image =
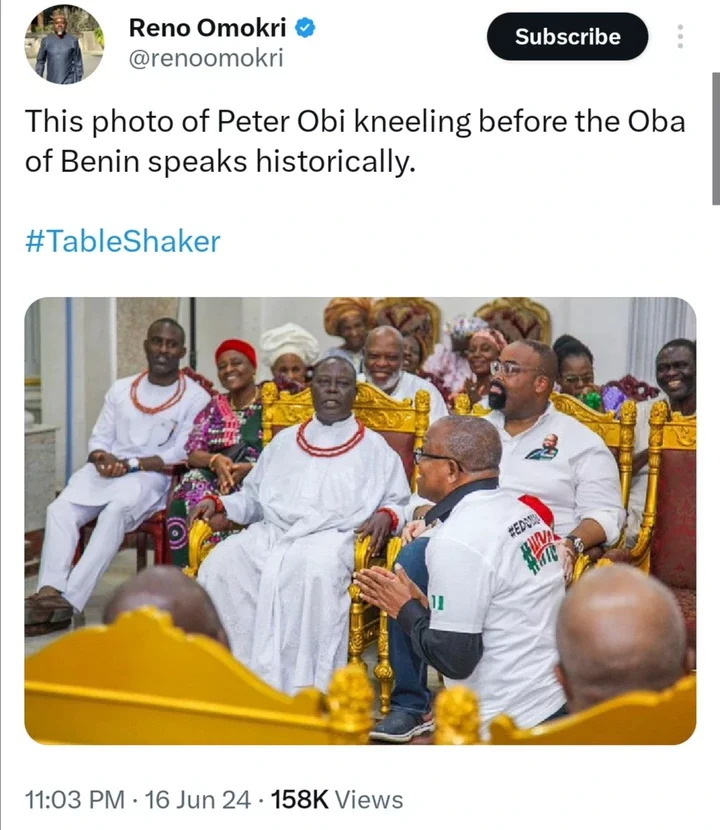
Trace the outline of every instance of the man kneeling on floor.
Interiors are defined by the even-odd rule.
[[[555,546],[555,532],[523,501],[498,487],[502,446],[498,430],[486,420],[468,416],[451,416],[437,420],[429,429],[419,459],[418,492],[437,503],[427,517],[441,519],[427,546],[426,561],[429,578],[426,596],[399,567],[395,573],[379,568],[364,570],[354,576],[364,599],[388,613],[411,639],[415,654],[446,676],[448,686],[459,681],[474,690],[480,701],[484,738],[490,721],[500,713],[508,713],[521,728],[528,728],[565,713],[563,691],[555,676],[555,623],[564,594],[563,564]],[[398,709],[392,711],[370,737],[399,744],[433,728],[432,721]]]
[[[200,502],[191,518],[212,519],[218,510],[230,520],[249,527],[217,544],[202,565],[197,578],[213,599],[230,639],[234,656],[273,687],[293,695],[306,686],[326,690],[333,672],[347,661],[350,598],[348,593],[353,567],[355,538],[370,536],[370,550],[379,550],[391,533],[400,530],[401,514],[411,495],[401,460],[381,435],[366,429],[351,413],[356,394],[356,376],[352,364],[344,358],[327,358],[316,366],[311,387],[315,416],[304,424],[282,430],[272,440],[237,494]]]

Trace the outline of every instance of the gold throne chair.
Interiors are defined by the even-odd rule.
[[[353,410],[354,414],[366,427],[380,433],[401,458],[410,486],[414,489],[417,472],[413,457],[414,449],[421,447],[429,422],[430,400],[429,393],[424,390],[417,391],[414,402],[409,399],[399,401],[392,399],[376,388],[366,383],[359,383]],[[368,644],[378,641],[378,659],[374,674],[380,685],[381,695],[380,713],[388,714],[394,674],[390,665],[387,614],[363,602],[359,597],[359,589],[353,583],[348,588],[351,599],[348,656],[349,664],[364,665],[362,655]],[[263,442],[266,447],[278,431],[307,421],[314,413],[310,388],[296,394],[279,392],[275,383],[267,383],[262,386],[263,424]],[[212,546],[208,541],[213,532],[205,522],[195,522],[189,532],[189,566],[185,573],[194,577]],[[392,537],[380,555],[371,558],[368,552],[369,538],[356,542],[354,569],[358,570],[376,565],[387,567],[392,564],[401,547],[400,537]]]

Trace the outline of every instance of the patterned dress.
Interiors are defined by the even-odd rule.
[[[227,450],[242,441],[245,445],[241,455],[234,461],[256,463],[262,449],[262,409],[259,394],[253,403],[241,410],[234,409],[230,403],[228,396],[223,394],[215,396],[197,416],[185,446],[188,456],[195,451],[204,451],[213,454]],[[173,564],[182,567],[188,565],[188,537],[187,516],[198,503],[210,493],[220,495],[218,480],[215,473],[206,468],[193,468],[186,473],[176,488],[168,512],[167,528]],[[215,544],[228,535],[233,531],[213,534],[210,541]],[[242,482],[233,491],[240,489]]]

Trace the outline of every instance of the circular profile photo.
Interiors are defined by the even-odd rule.
[[[104,47],[103,31],[95,17],[81,7],[70,5],[58,5],[41,10],[29,24],[25,36],[25,47],[26,57],[32,69],[42,78],[51,83],[65,85],[78,83],[87,78],[95,71],[102,58]]]

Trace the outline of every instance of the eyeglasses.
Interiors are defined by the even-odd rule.
[[[425,452],[421,447],[413,451],[414,464],[418,465],[423,458],[435,460],[443,460],[454,461],[458,466],[461,471],[465,471],[461,463],[454,458],[442,455],[438,455]]]
[[[496,375],[501,374],[507,376],[517,375],[526,372],[531,372],[540,373],[542,370],[535,368],[525,368],[511,362],[505,361],[494,361],[490,364],[491,374]]]
[[[580,383],[587,385],[594,383],[594,375],[579,376],[571,375],[562,376],[562,380],[566,383],[570,385],[576,385]]]

